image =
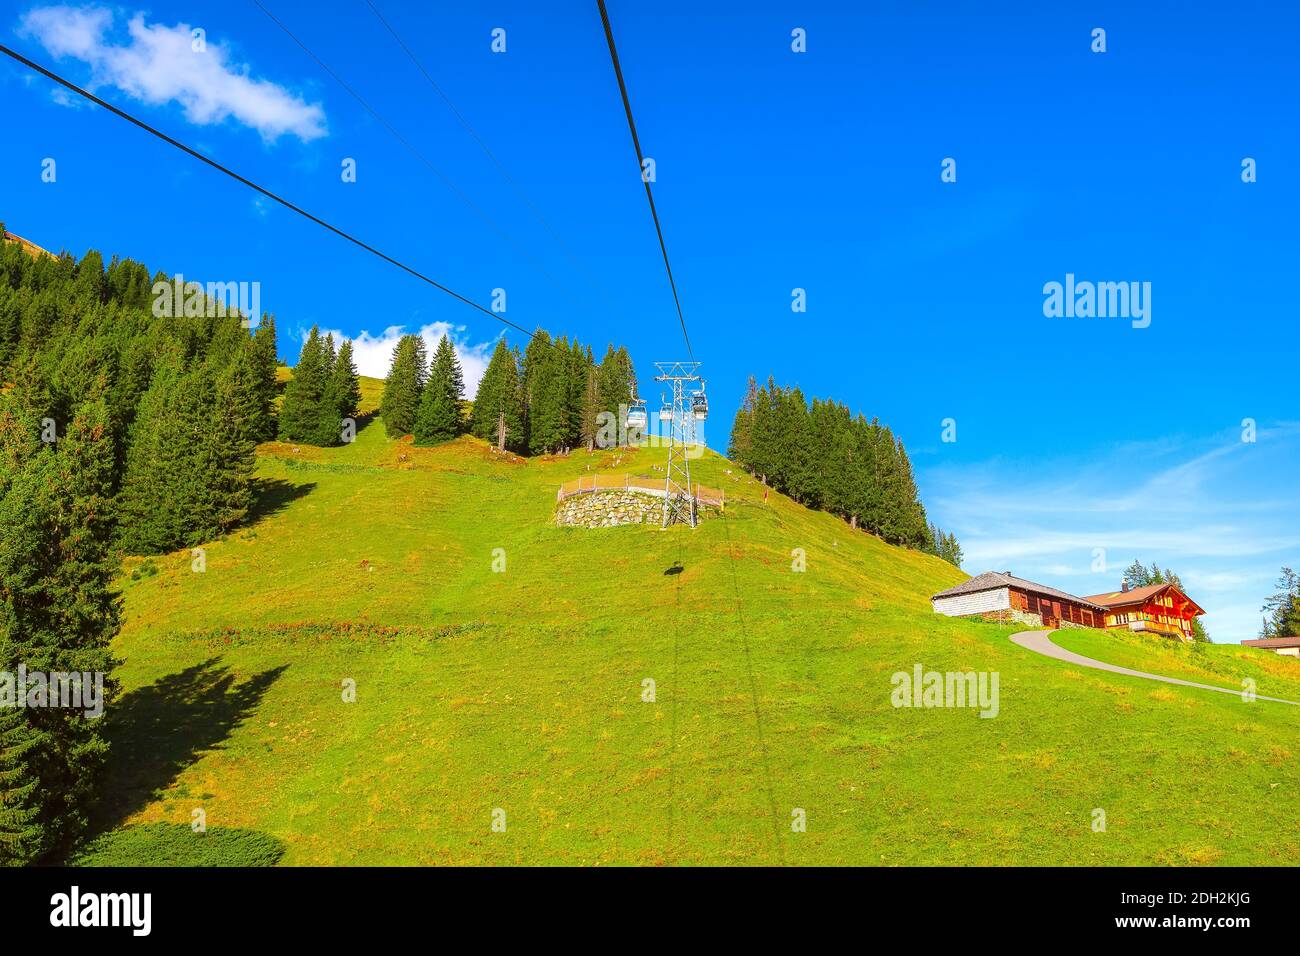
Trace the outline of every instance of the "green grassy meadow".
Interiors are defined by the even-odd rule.
[[[590,472],[652,474],[662,453],[647,449],[526,461],[499,455],[470,437],[429,449],[389,440],[374,419],[343,449],[263,445],[258,470],[266,485],[255,522],[205,549],[206,571],[193,572],[188,551],[149,560],[158,573],[130,574],[143,563],[130,558],[123,569],[124,628],[116,644],[123,692],[106,717],[114,747],[112,774],[86,863],[136,862],[156,838],[160,861],[210,862],[221,854],[174,847],[219,836],[237,861],[319,864],[1288,864],[1300,858],[1293,808],[1300,793],[1300,709],[1073,668],[1010,644],[1010,628],[934,616],[927,598],[965,576],[936,558],[895,548],[772,493],[711,452],[691,465],[694,478],[727,491],[726,513],[695,528],[560,529],[550,521],[559,483]],[[1300,700],[1300,663],[1241,648],[1178,648],[1152,639],[1074,632],[1059,636],[1062,645],[1116,663],[1233,687],[1254,676],[1260,693]],[[969,709],[894,709],[890,676],[920,663],[927,669],[998,671],[1001,713],[990,720]],[[206,814],[207,835],[188,830],[195,809]],[[1092,832],[1092,809],[1106,810],[1107,831]],[[793,548],[805,549],[808,570],[792,572]],[[365,382],[367,410],[377,404],[378,382]],[[807,832],[791,831],[794,810],[806,812]],[[505,811],[505,832],[492,830],[495,809]],[[356,702],[342,700],[346,680],[355,681]],[[641,699],[647,678],[655,682],[655,702]]]

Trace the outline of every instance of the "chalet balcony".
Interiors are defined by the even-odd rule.
[[[1175,637],[1181,640],[1190,640],[1190,632],[1184,630],[1178,623],[1169,623],[1158,621],[1139,619],[1128,622],[1129,629],[1135,632],[1142,632],[1153,633],[1169,637]]]

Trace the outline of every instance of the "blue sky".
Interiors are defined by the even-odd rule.
[[[769,376],[882,418],[907,442],[930,515],[960,536],[970,572],[1001,568],[1082,594],[1109,590],[1134,556],[1182,573],[1216,640],[1251,638],[1280,565],[1300,563],[1295,307],[1300,14],[1291,3],[1233,3],[943,4],[609,3],[613,23],[690,330],[714,404],[709,441],[722,446],[747,375]],[[594,3],[476,3],[469,9],[373,0],[519,186],[509,184],[362,1],[262,1],[443,175],[434,175],[250,1],[115,5],[0,4],[0,31],[10,45],[483,304],[504,287],[512,322],[629,347],[651,400],[650,362],[684,352]],[[396,329],[452,332],[472,380],[502,327],[93,107],[79,106],[15,63],[0,64],[0,219],[46,248],[116,252],[200,281],[259,281],[289,361],[310,324],[361,337],[363,360],[380,365]],[[1121,318],[1046,318],[1043,286],[1072,274],[1085,281],[1151,283],[1149,327]],[[207,33],[201,58],[185,42],[194,26]],[[793,28],[807,30],[807,53],[791,51]],[[356,159],[357,182],[341,182],[342,159]],[[956,159],[957,182],[941,182],[941,161]],[[40,181],[44,158],[57,160],[57,182]],[[807,312],[791,311],[792,289],[806,289]],[[1256,160],[1257,182],[1242,183],[1243,158]],[[491,52],[493,29],[506,30],[506,53]],[[1093,29],[1106,30],[1106,53],[1091,52]],[[1257,441],[1241,441],[1245,418],[1257,422]],[[956,441],[942,441],[944,419],[956,421]]]

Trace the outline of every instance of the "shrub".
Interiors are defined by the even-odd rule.
[[[213,826],[205,832],[195,832],[186,824],[153,823],[120,828],[98,836],[76,851],[68,861],[68,865],[136,867],[161,866],[205,867],[250,867],[275,865],[284,854],[284,846],[278,839],[257,831]]]

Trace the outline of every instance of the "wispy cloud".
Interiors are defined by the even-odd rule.
[[[418,333],[424,340],[428,354],[431,358],[442,336],[446,335],[451,341],[462,367],[467,397],[473,398],[496,344],[495,340],[479,343],[471,343],[464,338],[465,327],[442,322],[436,322],[420,327]],[[377,335],[365,330],[354,336],[348,336],[338,330],[321,329],[320,334],[333,334],[336,344],[347,338],[352,338],[354,359],[360,375],[382,379],[387,376],[394,349],[398,341],[407,332],[403,326],[391,326]],[[310,330],[301,330],[301,340],[305,343]]]
[[[93,86],[111,86],[139,101],[156,106],[174,102],[182,105],[186,119],[197,125],[212,125],[231,119],[258,131],[265,141],[273,141],[288,133],[305,142],[327,135],[323,108],[272,82],[252,77],[248,65],[236,64],[223,46],[206,38],[197,50],[192,25],[182,22],[171,26],[147,23],[142,13],[131,16],[124,37],[113,37],[114,10],[101,6],[55,6],[36,7],[21,18],[19,32],[38,41],[52,56],[77,59],[90,66]]]
[[[1300,563],[1300,497],[1292,490],[1300,456],[1300,424],[1280,423],[1259,431],[1256,443],[1245,443],[1235,431],[1196,441],[1167,438],[1117,447],[1100,458],[1027,462],[1010,458],[930,468],[921,475],[935,520],[956,533],[963,546],[967,571],[1006,570],[1081,594],[1100,593],[1117,586],[1124,567],[1136,559],[1173,569],[1207,611],[1206,626],[1217,641],[1235,641],[1256,635],[1262,605],[1282,564]]]

